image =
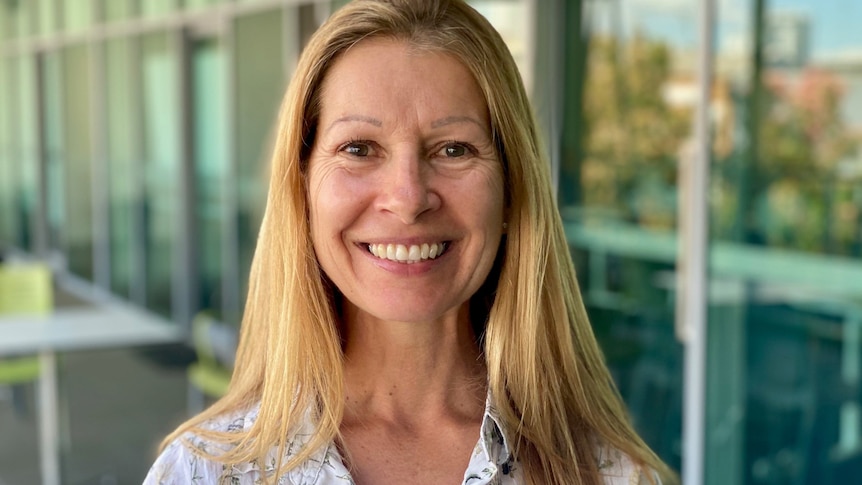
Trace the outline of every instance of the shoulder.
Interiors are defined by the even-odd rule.
[[[229,446],[211,441],[189,432],[171,442],[158,456],[144,481],[144,485],[159,485],[195,483],[205,484],[216,483],[225,476],[233,476],[235,471],[243,473],[249,470],[238,470],[236,466],[227,466],[220,462],[211,458],[229,450]],[[257,415],[257,406],[250,409],[227,414],[212,419],[204,423],[201,427],[206,430],[220,432],[234,432],[246,429],[253,423]]]
[[[654,471],[644,468],[637,464],[626,454],[621,451],[611,447],[605,446],[598,446],[596,453],[597,465],[601,476],[605,485],[650,485],[649,477],[652,477],[655,485],[661,485],[660,479]]]

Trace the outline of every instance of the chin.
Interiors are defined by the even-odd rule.
[[[376,302],[372,304],[358,306],[358,312],[369,316],[373,319],[391,322],[414,323],[418,324],[437,321],[451,314],[458,314],[458,309],[463,305],[448,305],[418,302],[414,299],[407,299],[400,301]]]

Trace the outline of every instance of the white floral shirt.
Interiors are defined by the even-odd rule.
[[[262,483],[261,469],[257,462],[228,465],[201,457],[188,447],[192,446],[207,454],[216,454],[224,450],[223,446],[207,442],[189,434],[170,444],[157,459],[144,481],[144,485],[214,484],[223,485],[256,485]],[[508,443],[499,425],[500,421],[493,406],[487,404],[480,435],[463,478],[462,485],[520,485],[525,483],[521,469],[510,453]],[[305,462],[281,476],[276,483],[280,485],[354,485],[353,480],[333,442],[316,452]],[[648,483],[640,469],[624,454],[615,450],[604,448],[597,451],[596,459],[606,485],[636,485]],[[209,425],[215,430],[228,432],[249,429],[257,417],[258,409],[254,408],[247,412],[213,420]],[[309,420],[286,447],[286,457],[294,456],[308,441],[313,426]],[[272,474],[276,464],[274,448],[264,467],[266,474]]]

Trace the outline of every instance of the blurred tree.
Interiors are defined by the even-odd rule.
[[[667,45],[637,33],[629,42],[621,43],[615,38],[595,36],[591,39],[584,104],[585,156],[581,174],[584,205],[613,209],[623,219],[650,226],[673,227],[675,218],[674,202],[656,204],[655,195],[672,193],[675,185],[679,152],[690,132],[691,110],[671,106],[664,97],[671,74],[671,54]]]
[[[835,221],[854,224],[852,200],[843,187],[850,181],[839,177],[839,164],[853,155],[859,148],[859,140],[847,129],[840,111],[845,92],[842,82],[836,75],[820,69],[807,68],[795,73],[769,72],[764,78],[765,96],[764,111],[759,129],[760,144],[758,154],[761,180],[757,207],[759,224],[768,244],[802,250],[832,253],[848,253],[855,242],[854,235],[860,231],[847,231],[846,225],[840,227]]]

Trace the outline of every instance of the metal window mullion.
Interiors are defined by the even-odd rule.
[[[697,61],[698,101],[695,116],[695,136],[693,149],[681,176],[684,199],[681,206],[680,245],[678,265],[681,285],[678,289],[681,304],[677,311],[677,328],[685,345],[683,385],[684,392],[683,413],[683,436],[682,481],[687,485],[700,485],[704,482],[705,442],[707,335],[708,208],[707,199],[709,180],[710,148],[710,109],[712,78],[713,48],[713,31],[715,0],[699,0],[698,25],[700,42]]]

